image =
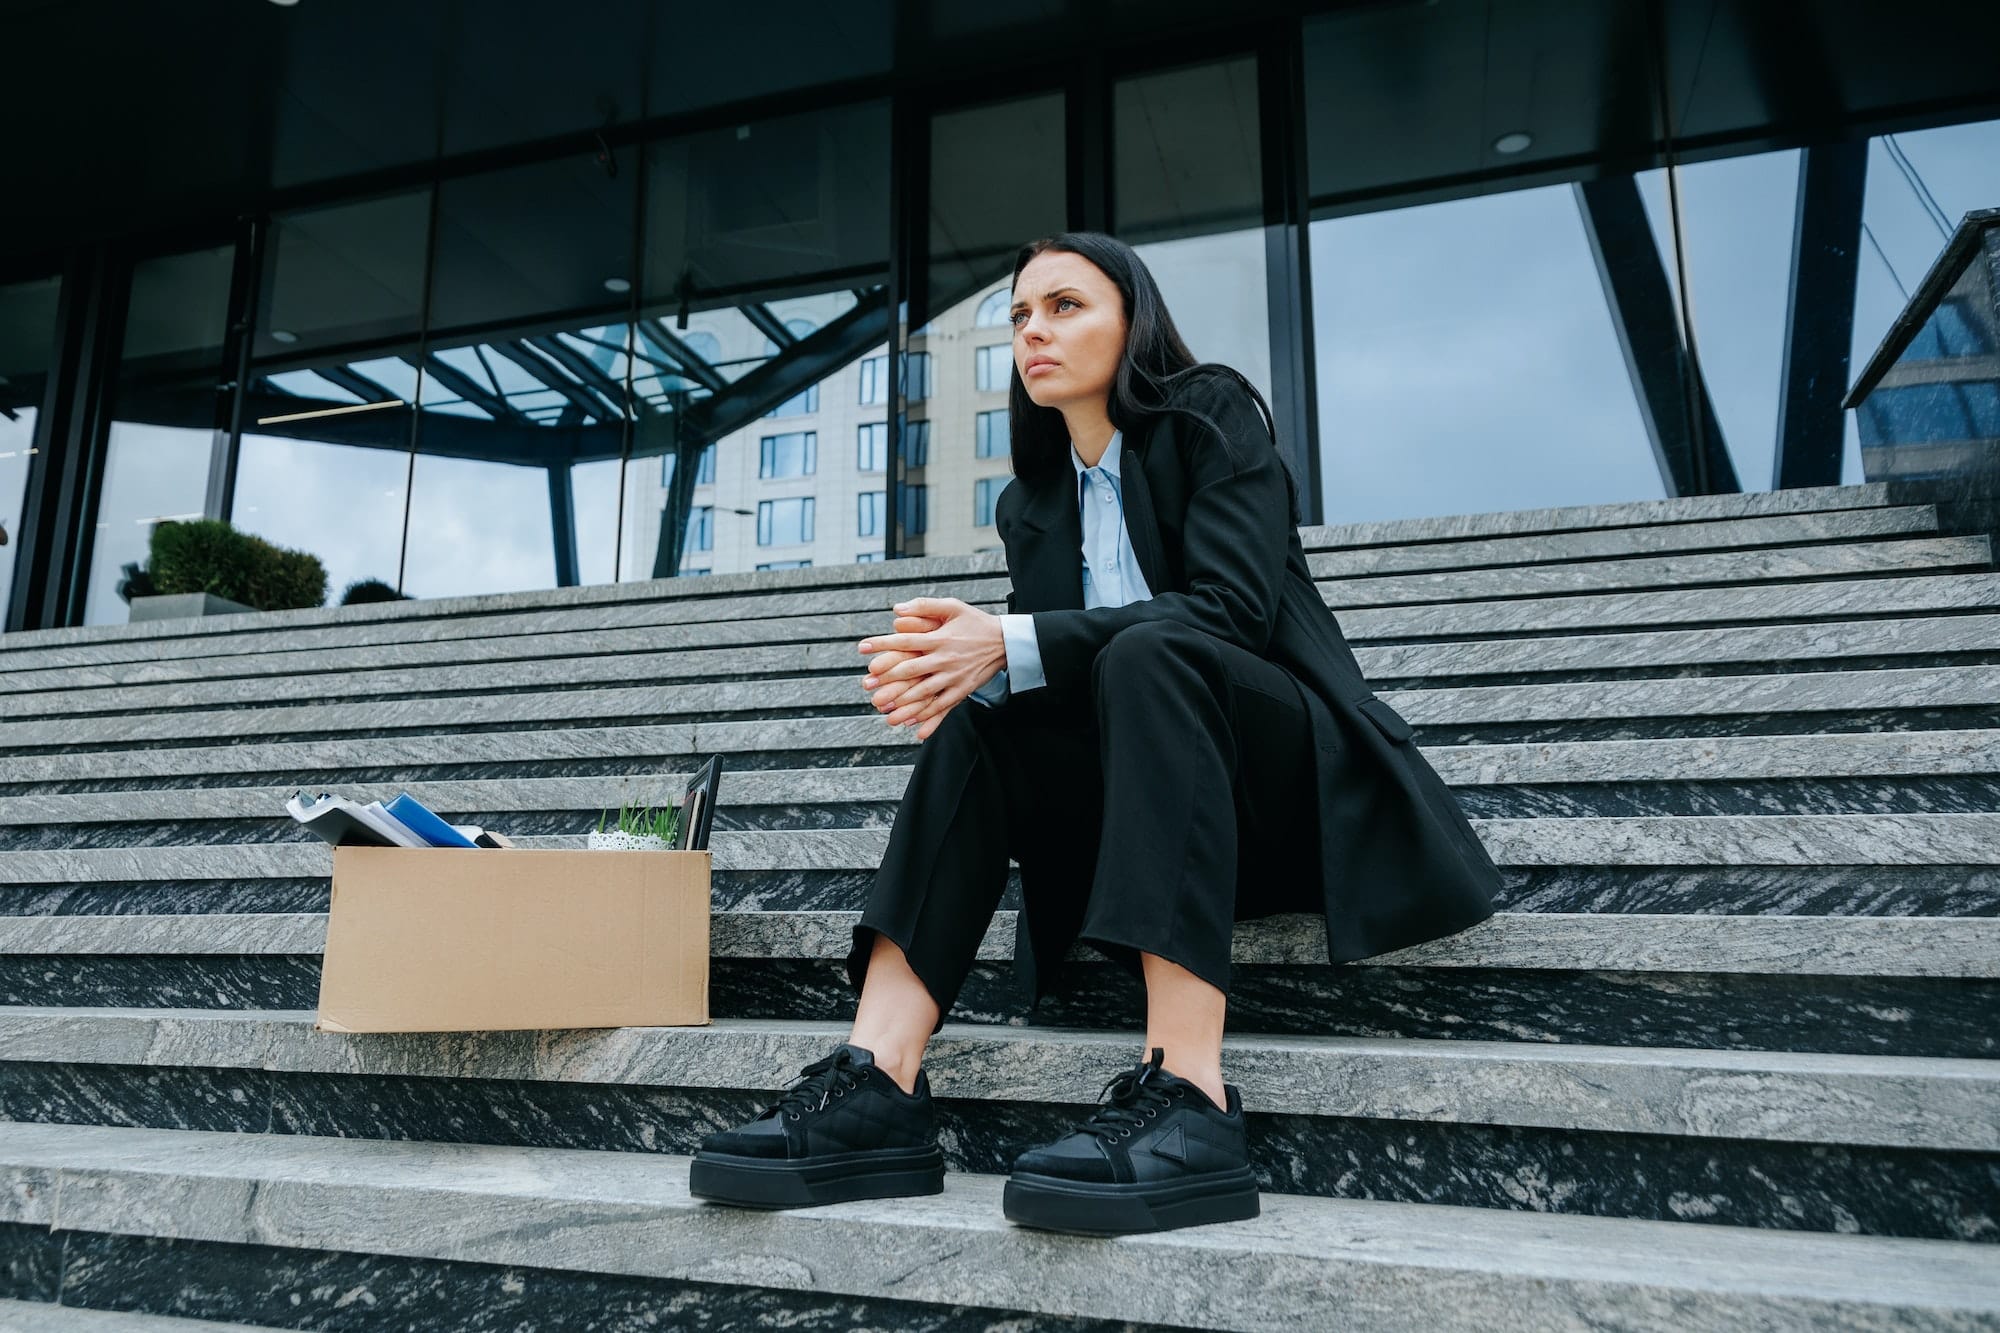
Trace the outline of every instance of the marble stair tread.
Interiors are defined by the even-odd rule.
[[[560,644],[567,622],[536,621],[532,628],[486,617],[466,620],[463,637],[346,644],[320,630],[314,640],[297,644],[283,634],[254,633],[187,641],[200,649],[194,655],[99,661],[75,652],[3,654],[11,669],[0,675],[0,694],[30,692],[60,684],[77,688],[151,683],[185,673],[223,675],[289,674],[298,670],[297,651],[310,647],[317,671],[549,658],[552,639]],[[1317,577],[1353,576],[1409,569],[1551,564],[1586,557],[1613,557],[1659,550],[1699,551],[1705,542],[1717,548],[1899,532],[1924,532],[1935,526],[1935,514],[1926,506],[1831,514],[1784,516],[1725,524],[1675,524],[1497,541],[1360,548],[1315,559]],[[742,644],[708,654],[688,645],[732,621],[714,621],[711,607],[698,620],[609,627],[578,622],[573,628],[591,637],[586,651],[627,654],[678,648],[689,661],[681,675],[710,670],[709,659],[724,669],[749,670],[730,661],[745,654]],[[813,664],[796,660],[827,646],[783,644],[751,650],[780,670]],[[767,618],[754,604],[744,605],[746,632],[768,633]],[[847,648],[853,624],[838,617],[808,616],[806,622],[837,620],[837,646]]]
[[[272,1326],[217,1321],[192,1317],[152,1314],[134,1311],[89,1308],[34,1300],[0,1298],[0,1333],[271,1333]]]
[[[1773,586],[1795,581],[1896,572],[1984,571],[1992,567],[1991,543],[1984,537],[1938,537],[1720,552],[1590,559],[1571,562],[1444,570],[1421,574],[1370,574],[1355,561],[1316,556],[1313,572],[1324,600],[1338,612],[1412,604],[1453,603],[1501,597],[1524,599],[1717,585]],[[344,635],[322,629],[303,636],[262,635],[245,642],[197,642],[199,657],[240,654],[246,648],[266,656],[368,647],[397,664],[464,655],[496,642],[516,656],[533,656],[535,642],[640,631],[673,645],[753,644],[813,637],[846,637],[886,623],[889,602],[905,592],[850,591],[810,601],[795,596],[736,599],[721,618],[713,605],[683,600],[584,612],[424,622],[431,635],[399,644],[380,642],[381,626]],[[55,673],[116,669],[118,662],[62,660],[72,654],[8,655],[7,692],[34,688]],[[912,590],[998,605],[1008,590],[1004,580],[985,580]],[[156,658],[122,665],[140,672]]]
[[[734,713],[846,708],[882,737],[896,731],[872,707],[855,674],[774,680],[683,683],[513,693],[428,696],[334,703],[225,708],[174,705],[182,685],[131,690],[133,712],[101,712],[117,701],[108,693],[71,699],[45,694],[22,699],[25,713],[38,701],[63,715],[0,724],[0,783],[55,780],[61,758],[80,770],[102,762],[102,754],[16,756],[4,751],[29,747],[373,730],[490,726],[494,721],[564,723],[601,719],[679,717],[713,726]],[[2000,701],[2000,664],[1661,677],[1478,686],[1452,685],[1372,691],[1416,726],[1789,714],[1951,706],[1988,707]],[[760,733],[777,723],[805,718],[755,718]],[[822,724],[848,720],[835,713],[809,719]],[[15,777],[40,765],[48,776]]]
[[[2000,1152],[2000,1060],[1439,1039],[1224,1034],[1222,1066],[1252,1114],[1347,1117],[1758,1141],[1980,1152]],[[313,1010],[228,1010],[0,1005],[0,1060],[171,1068],[232,1068],[327,1075],[491,1079],[709,1089],[781,1090],[849,1033],[850,1024],[798,1019],[717,1019],[706,1025],[488,1032],[348,1034],[315,1031]],[[1091,1105],[1108,1075],[1136,1060],[1139,1033],[946,1022],[923,1059],[934,1093],[940,1098]]]
[[[695,766],[657,767],[684,756],[863,748],[888,729],[881,746],[915,750],[922,742],[871,717],[703,725],[699,753],[692,725],[670,725],[401,736],[0,758],[0,777],[9,782],[127,780],[134,778],[326,773],[395,766],[539,764],[572,759],[625,760],[648,771],[595,777],[431,779],[385,784],[336,778],[346,793],[411,789],[440,810],[556,809],[557,793],[618,791],[629,783],[656,784],[675,792]],[[1427,760],[1450,785],[1810,778],[1853,776],[1937,776],[1993,772],[2000,735],[1993,729],[1934,730],[1420,745]],[[283,787],[213,786],[19,794],[0,798],[0,825],[128,818],[121,811],[147,808],[157,790],[187,798],[190,818],[216,818],[240,807],[237,792],[277,793],[279,805],[305,778]],[[729,770],[730,804],[752,803],[775,785],[814,793],[904,790],[910,764]]]
[[[271,1333],[271,1327],[128,1311],[93,1309],[39,1301],[0,1298],[0,1333]]]
[[[1005,572],[1004,558],[995,553],[821,567],[802,570],[721,573],[701,580],[663,579],[388,603],[122,625],[81,626],[15,632],[0,643],[0,662],[15,665],[16,655],[49,647],[99,646],[214,637],[331,625],[353,627],[403,620],[413,621],[679,599],[713,600],[749,592],[909,586],[926,579]],[[1338,546],[1365,547],[1657,525],[1774,515],[1881,509],[1893,505],[1886,482],[1577,506],[1501,511],[1300,528],[1302,546],[1309,552]]]
[[[2000,978],[2000,917],[1889,917],[1503,912],[1444,939],[1359,960],[1354,966],[1785,975],[1974,978]],[[325,947],[326,913],[0,915],[0,956],[86,955],[197,956],[320,955]],[[860,911],[731,909],[710,914],[710,957],[844,962]],[[1326,965],[1324,918],[1308,913],[1236,922],[1230,956],[1236,965]],[[1013,959],[1017,912],[997,910],[974,956],[988,963]],[[1066,956],[1086,963],[1101,960],[1096,950],[1079,940]]]
[[[327,649],[315,652],[308,672],[291,652],[216,659],[196,658],[13,674],[0,694],[11,717],[79,712],[94,698],[112,712],[138,702],[180,707],[409,695],[666,682],[744,681],[833,672],[856,681],[866,666],[856,638],[870,627],[854,626],[833,640],[714,646],[737,635],[725,624],[716,631],[673,631],[697,646],[674,646],[660,630],[607,631],[597,635],[531,636],[388,648]],[[1480,674],[1558,674],[1571,677],[1707,664],[1799,669],[1803,664],[1858,659],[1986,654],[2000,648],[2000,615],[1965,614],[1840,622],[1570,635],[1358,647],[1354,653],[1366,677],[1407,683]]]
[[[1454,789],[1562,784],[1757,781],[1905,776],[1930,778],[2000,773],[2000,728],[1424,746],[1425,759]],[[388,800],[405,790],[440,814],[614,811],[625,803],[674,801],[694,771],[692,764],[669,769],[600,776],[338,781],[339,793],[359,801]],[[294,834],[284,805],[300,783],[281,785],[222,785],[0,795],[0,828],[119,823],[269,820],[274,833]],[[900,802],[914,768],[910,764],[728,770],[728,805],[734,808]],[[235,750],[205,748],[173,751],[183,777],[207,773],[204,763]],[[353,755],[356,767],[370,756]]]
[[[1855,616],[1908,616],[1932,610],[1966,612],[2000,605],[2000,575],[1990,571],[1955,574],[1905,574],[1892,579],[1863,576],[1813,582],[1651,590],[1361,608],[1337,612],[1344,635],[1361,646],[1383,646],[1394,640],[1450,640],[1483,634],[1523,638],[1537,633],[1590,634],[1612,630],[1666,630],[1715,622],[1806,622],[1820,626]],[[703,642],[781,642],[795,647],[840,628],[864,634],[881,625],[878,617],[841,620],[776,616],[754,622],[729,620],[694,626]],[[324,633],[324,643],[294,645],[290,650],[305,660],[323,648],[354,648],[368,644],[368,636],[357,631]],[[34,691],[8,699],[9,715],[34,712],[37,695],[61,695],[63,691]],[[547,645],[560,655],[568,635],[546,631]],[[437,620],[444,629],[460,622]],[[505,631],[486,621],[487,630]]]
[[[1493,1333],[1497,1330],[1884,1329],[1987,1327],[2000,1317],[2000,1249],[1990,1245],[1263,1193],[1256,1219],[1106,1240],[1019,1228],[1001,1214],[1002,1177],[948,1171],[941,1195],[753,1212],[691,1198],[685,1157],[566,1149],[64,1125],[18,1125],[0,1143],[0,1218],[70,1231],[152,1236],[760,1286],[951,1306],[1219,1329],[1296,1331],[1304,1309],[1334,1325],[1400,1333]]]
[[[1384,589],[1357,593],[1359,604],[1333,582],[1320,585],[1322,599],[1334,608],[1347,637],[1358,642],[1541,630],[1561,631],[1806,616],[1892,614],[2000,604],[1990,558],[1967,559],[1963,572],[1936,573],[1919,566],[1885,578],[1845,566],[1798,574],[1787,581],[1713,579],[1700,590],[1683,586],[1692,579],[1677,561],[1656,562],[1652,585],[1597,591],[1487,585],[1457,593],[1432,581],[1402,600],[1383,603]],[[723,615],[712,605],[641,603],[592,614],[587,620],[552,621],[549,615],[432,620],[396,629],[362,624],[236,644],[200,639],[174,640],[140,662],[191,657],[219,651],[307,654],[330,650],[442,643],[446,654],[472,652],[484,640],[531,635],[546,639],[556,650],[568,639],[624,630],[648,631],[671,644],[796,644],[802,639],[857,637],[882,627],[889,604],[871,593],[849,595],[844,613],[820,601],[768,599],[747,608],[732,603]],[[983,584],[933,584],[910,590],[924,595],[955,596],[997,610],[1007,589],[1004,580],[989,579]],[[17,661],[0,654],[13,671],[40,668],[44,677],[59,669],[106,665],[118,659],[77,663],[29,658]],[[1706,615],[1697,594],[1717,599]]]
[[[1873,814],[1608,816],[1470,820],[1495,863],[1502,866],[1645,866],[2000,865],[2000,813],[1897,813]],[[212,879],[309,878],[331,875],[334,848],[318,840],[277,843],[160,845],[0,852],[0,885]],[[715,871],[810,870],[873,870],[881,864],[890,832],[885,828],[796,830],[715,830],[709,846]],[[545,835],[515,839],[519,848],[582,849],[585,835]]]
[[[1410,604],[1430,604],[1499,598],[1526,599],[1712,585],[1779,586],[1834,577],[1903,572],[1992,569],[1993,553],[1989,537],[1926,538],[1584,560],[1572,563],[1371,575],[1340,575],[1335,557],[1311,557],[1307,562],[1323,598],[1336,612]]]
[[[1486,540],[1351,548],[1310,556],[1315,578],[1355,577],[1418,570],[1479,570],[1499,566],[1533,566],[1642,556],[1670,551],[1696,553],[1875,537],[1932,535],[1936,524],[1931,506],[1909,507],[1711,523],[1673,524]],[[405,618],[357,623],[339,630],[245,631],[186,639],[200,658],[232,663],[300,651],[370,651],[388,658],[404,653],[413,661],[482,655],[533,656],[532,646],[554,634],[573,631],[615,636],[641,634],[666,643],[686,639],[692,624],[716,625],[717,606],[712,599],[664,599],[642,604],[650,624],[597,623],[627,620],[633,612],[617,606],[439,620]],[[928,586],[867,585],[819,594],[784,591],[738,598],[729,604],[737,619],[753,623],[776,614],[791,617],[837,616],[842,612],[877,610],[908,593],[928,590]],[[153,639],[145,656],[118,656],[111,648],[0,651],[11,670],[0,681],[0,690],[27,688],[12,679],[55,670],[111,673],[121,668],[137,672],[173,659],[175,639]],[[964,591],[997,597],[1005,588],[987,578],[968,577]],[[420,637],[393,638],[399,626],[426,629]]]
[[[1561,741],[1523,745],[1443,745],[1423,748],[1426,760],[1453,789],[1592,783],[1707,783],[1867,777],[1952,777],[2000,773],[2000,728],[1981,731],[1872,731],[1779,737],[1670,737],[1653,741]],[[592,813],[674,801],[693,775],[690,768],[604,777],[339,781],[340,794],[356,801],[387,801],[405,791],[441,815],[523,813]],[[299,783],[279,787],[146,787],[0,797],[0,828],[107,823],[184,823],[244,819],[288,820],[283,808]],[[913,769],[908,764],[810,769],[747,769],[728,773],[729,807],[813,807],[851,803],[893,805],[902,799]],[[203,770],[184,766],[179,772],[192,778]]]

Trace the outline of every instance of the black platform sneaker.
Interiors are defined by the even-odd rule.
[[[945,1163],[936,1139],[934,1111],[926,1072],[920,1069],[911,1094],[875,1065],[872,1050],[844,1042],[826,1057],[804,1067],[802,1080],[744,1126],[707,1135],[691,1161],[689,1188],[694,1197],[752,1207],[777,1208],[851,1200],[941,1193]]]
[[[1259,1194],[1247,1152],[1246,1123],[1237,1086],[1225,1083],[1227,1107],[1218,1109],[1203,1090],[1161,1067],[1164,1053],[1157,1045],[1149,1058],[1113,1078],[1105,1087],[1114,1096],[1075,1131],[1017,1158],[1003,1194],[1003,1215],[1015,1222],[1040,1228],[1105,1235],[1155,1231],[1259,1216]]]

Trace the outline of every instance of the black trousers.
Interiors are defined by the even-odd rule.
[[[1283,911],[1323,910],[1311,859],[1312,743],[1302,688],[1287,670],[1253,653],[1179,622],[1151,619],[1118,631],[1098,653],[1088,688],[1047,686],[1019,693],[993,710],[968,699],[952,709],[920,750],[847,960],[848,978],[859,994],[877,931],[895,940],[940,1007],[940,1028],[968,974],[1006,883],[1009,857],[1022,867],[1023,940],[1042,941],[1040,959],[1015,959],[1031,1004],[1052,990],[1069,943],[1081,938],[1143,982],[1141,951],[1169,959],[1227,993],[1233,921]]]

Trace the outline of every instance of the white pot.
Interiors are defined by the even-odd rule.
[[[590,831],[587,836],[587,847],[591,850],[671,850],[670,844],[666,839],[651,835],[630,833],[615,829]]]

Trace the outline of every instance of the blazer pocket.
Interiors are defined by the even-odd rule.
[[[1401,743],[1409,740],[1415,734],[1412,726],[1388,705],[1378,697],[1371,695],[1355,702],[1357,708],[1394,742]]]

